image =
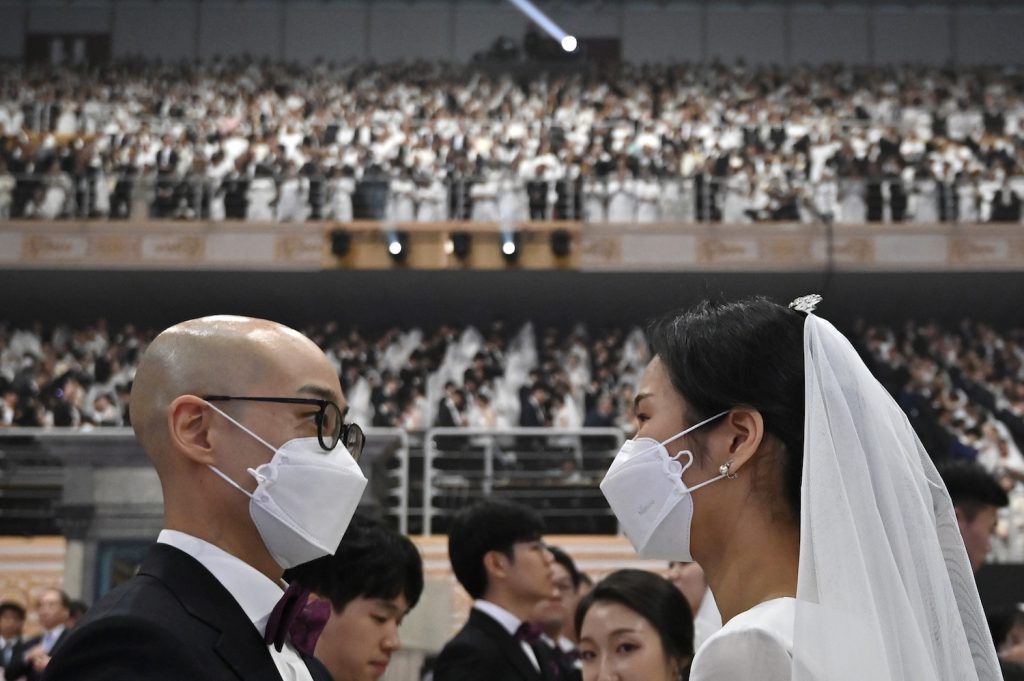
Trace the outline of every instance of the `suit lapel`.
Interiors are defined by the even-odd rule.
[[[517,640],[498,622],[480,610],[473,608],[470,613],[469,624],[477,628],[496,643],[498,647],[523,678],[533,681],[539,681],[543,678],[533,665]]]
[[[215,651],[240,678],[249,681],[280,681],[280,675],[267,647],[259,633],[240,606],[220,582],[200,563],[186,553],[168,545],[158,543],[152,547],[139,572],[151,576],[165,584],[191,615],[211,628],[211,638]]]

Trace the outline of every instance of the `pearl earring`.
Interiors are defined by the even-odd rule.
[[[728,479],[736,479],[738,476],[738,474],[730,473],[731,461],[725,463],[720,466],[719,471],[720,475],[725,477]]]

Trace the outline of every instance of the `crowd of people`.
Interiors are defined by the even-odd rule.
[[[121,62],[88,70],[9,66],[0,73],[0,218],[225,219],[278,221],[383,219],[395,222],[569,220],[595,222],[790,221],[879,222],[1021,222],[1024,191],[1024,81],[1018,69],[986,67],[759,67],[713,63],[623,67],[615,73],[533,77],[523,81],[444,63],[300,65],[227,59],[199,63]]]
[[[531,324],[513,331],[496,321],[482,333],[471,327],[442,326],[432,331],[389,329],[377,334],[342,329],[335,322],[305,330],[322,347],[338,372],[347,397],[350,419],[362,425],[420,431],[433,427],[505,428],[517,426],[571,428],[616,426],[631,430],[634,386],[648,356],[641,332],[612,328],[591,335],[582,325],[566,333],[549,327],[536,334]],[[85,428],[129,425],[128,396],[139,357],[155,332],[133,326],[112,327],[103,320],[74,330],[68,326],[17,328],[0,325],[0,426],[68,426]]]
[[[506,428],[519,426],[573,429],[585,427],[619,427],[628,435],[635,429],[633,405],[638,379],[649,357],[646,337],[640,329],[609,328],[591,332],[583,325],[567,330],[552,328],[536,330],[530,323],[515,329],[496,321],[481,330],[444,325],[432,330],[391,328],[374,334],[330,323],[305,329],[337,369],[348,400],[350,419],[365,426],[422,431],[432,427]],[[900,403],[935,460],[974,459],[1012,487],[1024,477],[1024,329],[999,331],[985,324],[965,320],[956,329],[909,322],[901,328],[860,325],[852,338],[862,346],[875,374]],[[155,333],[133,325],[113,326],[101,320],[78,328],[65,325],[0,326],[0,426],[97,428],[129,425],[128,396],[139,357]]]

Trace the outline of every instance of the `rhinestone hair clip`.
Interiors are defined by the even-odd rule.
[[[810,294],[796,299],[789,304],[789,308],[808,314],[813,312],[818,304],[822,301],[822,296],[818,294]]]

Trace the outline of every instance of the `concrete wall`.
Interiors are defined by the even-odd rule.
[[[247,54],[307,61],[320,57],[338,60],[356,57],[384,60],[423,58],[463,61],[489,46],[499,35],[521,36],[528,22],[517,10],[504,2],[479,0],[235,0],[220,2],[177,0],[0,0],[0,58],[17,58],[23,54],[25,32],[110,33],[115,56],[141,55],[168,58]],[[706,0],[667,3],[646,0],[585,6],[541,2],[557,23],[581,37],[619,38],[624,59],[635,62],[698,60],[716,58],[789,64],[840,61],[852,63],[924,62],[1021,63],[1024,57],[1017,38],[1024,33],[1024,8],[1007,1],[971,4],[890,2],[883,3],[775,1],[725,2]]]

